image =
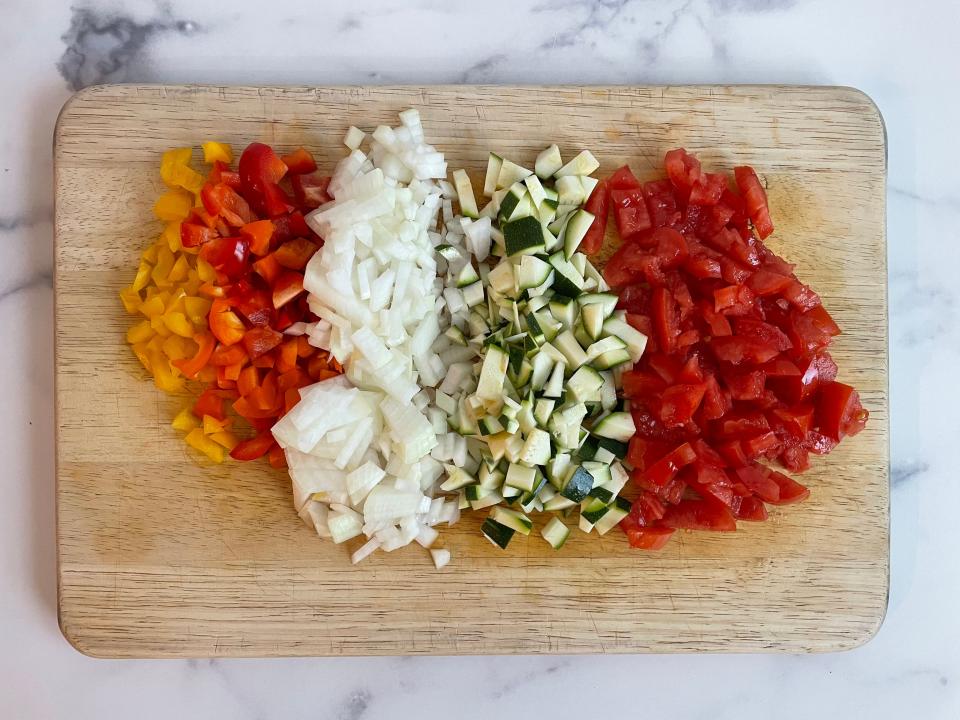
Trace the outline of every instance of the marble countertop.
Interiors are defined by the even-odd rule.
[[[362,11],[324,0],[260,3],[97,1],[73,5],[53,0],[0,0],[3,72],[0,78],[0,337],[6,338],[0,360],[6,410],[0,423],[0,445],[7,468],[0,480],[0,639],[0,708],[13,718],[297,718],[369,720],[423,716],[487,717],[497,709],[532,714],[553,708],[552,717],[633,716],[651,710],[670,718],[960,717],[960,571],[953,532],[960,491],[953,468],[957,423],[951,420],[960,390],[954,378],[960,344],[957,223],[960,218],[960,188],[955,167],[960,5],[954,0],[878,3],[873,0],[495,0],[468,4],[451,0],[367,1]],[[53,445],[51,136],[57,112],[71,92],[94,83],[123,81],[309,84],[420,83],[782,83],[854,85],[872,96],[885,116],[889,139],[888,208],[892,431],[892,580],[887,620],[874,641],[850,653],[813,656],[671,656],[135,661],[97,661],[78,654],[61,636],[56,620]]]

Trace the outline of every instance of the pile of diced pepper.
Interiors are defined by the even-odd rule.
[[[156,242],[143,252],[133,283],[119,293],[127,313],[143,318],[127,331],[127,341],[160,390],[191,397],[189,404],[173,419],[172,426],[185,433],[185,442],[217,463],[228,454],[239,461],[267,456],[274,467],[285,467],[283,452],[274,441],[269,428],[300,400],[299,389],[343,371],[329,354],[308,344],[305,325],[318,319],[310,312],[303,288],[303,268],[324,242],[309,229],[303,215],[330,199],[325,190],[330,179],[319,173],[313,157],[303,148],[281,158],[268,146],[254,142],[242,153],[237,171],[231,169],[232,151],[226,143],[203,142],[203,161],[211,167],[205,176],[191,167],[193,148],[175,148],[163,153],[159,175],[168,189],[156,202],[153,212],[166,225]]]

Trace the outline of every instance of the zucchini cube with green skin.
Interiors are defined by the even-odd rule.
[[[524,535],[529,535],[532,529],[533,525],[532,521],[523,513],[518,511],[502,507],[495,507],[491,513],[490,518],[500,524]]]
[[[535,169],[537,176],[544,181],[552,176],[563,167],[563,163],[560,151],[556,144],[552,144],[538,154],[535,164]]]
[[[534,467],[525,466],[515,462],[511,462],[507,471],[505,480],[505,484],[527,492],[532,491],[536,484],[537,480],[537,469]]]
[[[581,466],[575,466],[570,474],[560,494],[575,503],[579,503],[588,495],[592,488],[594,479],[592,475],[585,469]]]
[[[544,242],[541,224],[537,218],[528,216],[502,224],[502,231],[504,235],[506,254],[510,256],[525,254],[534,254],[544,249]]]
[[[622,497],[618,497],[610,505],[607,512],[593,524],[599,535],[604,535],[623,520],[629,514],[631,507],[631,503]]]
[[[465,170],[460,169],[453,172],[454,187],[457,193],[462,214],[466,217],[474,219],[478,218],[478,210],[476,201],[471,182]]]
[[[515,530],[502,524],[491,518],[487,518],[483,523],[481,527],[482,534],[492,543],[502,549],[506,549],[515,533]]]
[[[503,162],[502,158],[494,153],[490,153],[488,157],[488,162],[483,191],[486,196],[491,197],[497,189],[497,183]]]

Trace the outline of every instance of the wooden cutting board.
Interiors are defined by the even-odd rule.
[[[787,87],[373,87],[331,88],[106,86],[83,91],[65,106],[56,129],[56,374],[59,615],[64,635],[83,653],[111,657],[641,652],[645,651],[822,651],[852,648],[873,637],[885,614],[888,586],[888,407],[885,215],[885,135],[881,117],[869,98],[851,89]],[[555,553],[537,536],[516,539],[507,552],[496,550],[477,533],[479,518],[468,518],[442,535],[454,562],[438,573],[418,545],[351,566],[347,549],[320,540],[295,516],[287,477],[261,463],[204,466],[168,424],[184,401],[156,392],[123,340],[130,323],[116,293],[131,281],[140,251],[161,231],[150,210],[161,189],[158,167],[162,150],[218,138],[239,148],[257,139],[286,150],[305,144],[327,170],[344,154],[341,139],[350,123],[369,129],[409,106],[418,106],[430,141],[446,154],[451,166],[482,173],[489,149],[528,164],[543,146],[556,141],[567,156],[589,147],[602,162],[601,175],[627,162],[644,180],[660,173],[665,150],[684,145],[713,170],[751,163],[766,181],[777,231],[769,244],[798,265],[798,274],[815,286],[845,332],[832,348],[844,380],[858,387],[872,416],[866,431],[821,459],[803,479],[813,490],[808,503],[771,511],[771,520],[730,534],[680,534],[659,554],[631,551],[617,530],[601,539],[574,531],[565,548]]]

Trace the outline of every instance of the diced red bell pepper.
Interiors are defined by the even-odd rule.
[[[243,337],[243,342],[251,359],[255,359],[277,347],[283,341],[283,335],[268,327],[254,327],[247,331]]]
[[[243,151],[238,164],[242,194],[257,213],[266,214],[265,200],[268,187],[275,186],[287,172],[287,167],[269,146],[259,143],[252,143]]]
[[[180,226],[180,240],[183,247],[188,248],[192,248],[201,246],[218,236],[216,231],[206,226],[188,222],[183,222]]]
[[[195,416],[202,419],[206,415],[213,417],[219,420],[226,420],[226,415],[224,408],[224,397],[216,390],[212,388],[208,388],[202,392],[194,404],[192,411]]]
[[[276,441],[270,431],[260,433],[251,439],[242,441],[231,450],[230,454],[234,459],[242,461],[250,461],[261,457],[267,454],[272,448],[276,446]]]
[[[290,178],[296,202],[301,209],[312,210],[332,200],[328,192],[331,177],[322,175],[317,172],[303,175],[294,175]]]
[[[268,457],[271,467],[280,470],[287,469],[287,464],[285,454],[283,449],[276,445],[268,451]]]
[[[273,284],[273,299],[274,307],[279,309],[291,301],[298,295],[304,291],[302,274],[294,271],[283,271],[275,280]]]
[[[220,237],[211,240],[203,245],[200,252],[200,256],[218,271],[231,279],[240,278],[247,270],[247,257],[249,250],[249,244],[246,239],[239,237]]]
[[[213,185],[207,182],[201,190],[201,199],[206,210],[212,215],[221,217],[230,227],[238,228],[247,223],[258,220],[246,200],[233,189],[223,183]]]

